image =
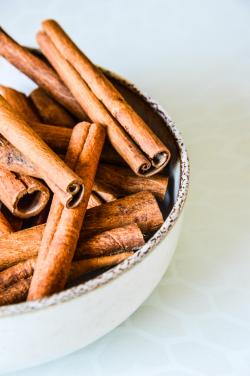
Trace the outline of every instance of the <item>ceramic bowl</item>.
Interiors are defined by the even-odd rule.
[[[134,85],[110,72],[104,71],[136,110],[166,144],[171,151],[172,156],[171,161],[164,171],[169,177],[169,190],[161,207],[165,220],[164,224],[145,245],[131,257],[99,276],[87,282],[42,300],[0,307],[0,373],[12,371],[32,366],[58,358],[84,347],[106,334],[128,318],[148,297],[159,282],[166,270],[176,247],[182,223],[182,213],[188,190],[189,178],[189,164],[185,146],[178,130],[172,121],[159,105],[150,98],[139,91]]]

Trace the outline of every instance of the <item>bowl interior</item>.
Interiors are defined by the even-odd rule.
[[[123,94],[127,101],[136,111],[165,144],[171,152],[171,160],[161,173],[169,177],[168,189],[166,193],[164,201],[159,203],[163,214],[164,219],[166,219],[173,207],[177,199],[180,185],[180,172],[181,167],[180,160],[180,149],[170,129],[167,125],[167,120],[165,116],[154,102],[150,102],[150,98],[145,98],[133,85],[124,80],[120,79],[112,74],[113,73],[106,72],[106,74],[119,91]]]
[[[108,77],[117,88],[121,92],[128,102],[153,130],[166,145],[169,149],[171,153],[171,159],[169,163],[161,173],[167,175],[169,179],[168,189],[163,202],[159,203],[162,211],[165,222],[157,233],[151,237],[141,249],[128,259],[124,261],[110,270],[88,281],[38,301],[26,302],[13,305],[0,307],[0,317],[28,312],[64,302],[80,296],[97,288],[117,277],[138,263],[142,261],[145,255],[154,249],[154,248],[167,234],[172,227],[179,216],[185,201],[187,195],[189,180],[189,166],[187,154],[183,141],[176,127],[160,106],[151,99],[143,94],[132,84],[109,71],[103,70]]]

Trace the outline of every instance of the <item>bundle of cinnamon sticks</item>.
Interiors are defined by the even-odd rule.
[[[168,178],[160,173],[170,160],[170,151],[145,122],[126,101],[101,70],[94,65],[54,20],[43,21],[42,30],[37,35],[37,41],[42,52],[37,54],[13,40],[4,30],[0,28],[0,55],[37,83],[38,87],[28,96],[12,88],[0,85],[0,305],[17,303],[26,300],[39,299],[60,291],[72,285],[86,280],[132,256],[163,223],[163,217],[158,203],[164,199],[168,184]]]

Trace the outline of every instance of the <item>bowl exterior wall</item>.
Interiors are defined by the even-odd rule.
[[[148,297],[159,282],[166,270],[176,247],[180,231],[183,213],[164,240],[138,264],[110,282],[90,292],[72,300],[28,313],[0,318],[0,373],[31,367],[60,357],[80,349],[101,337],[117,326],[130,316],[143,302]]]

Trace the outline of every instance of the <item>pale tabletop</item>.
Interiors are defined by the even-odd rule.
[[[19,41],[27,45],[34,45],[34,36],[43,18],[57,18],[89,56],[97,63],[113,70],[133,81],[166,108],[182,132],[188,148],[191,161],[191,187],[182,235],[171,265],[162,281],[151,296],[135,314],[118,328],[87,348],[54,362],[28,370],[16,372],[14,376],[64,376],[68,375],[109,376],[115,375],[172,376],[227,376],[234,375],[241,376],[250,374],[250,209],[250,79],[250,4],[247,0],[167,1],[154,0],[61,1],[57,0],[29,1],[11,0],[0,3],[0,24]],[[7,67],[1,59],[0,82],[28,92],[33,86],[30,82]]]

